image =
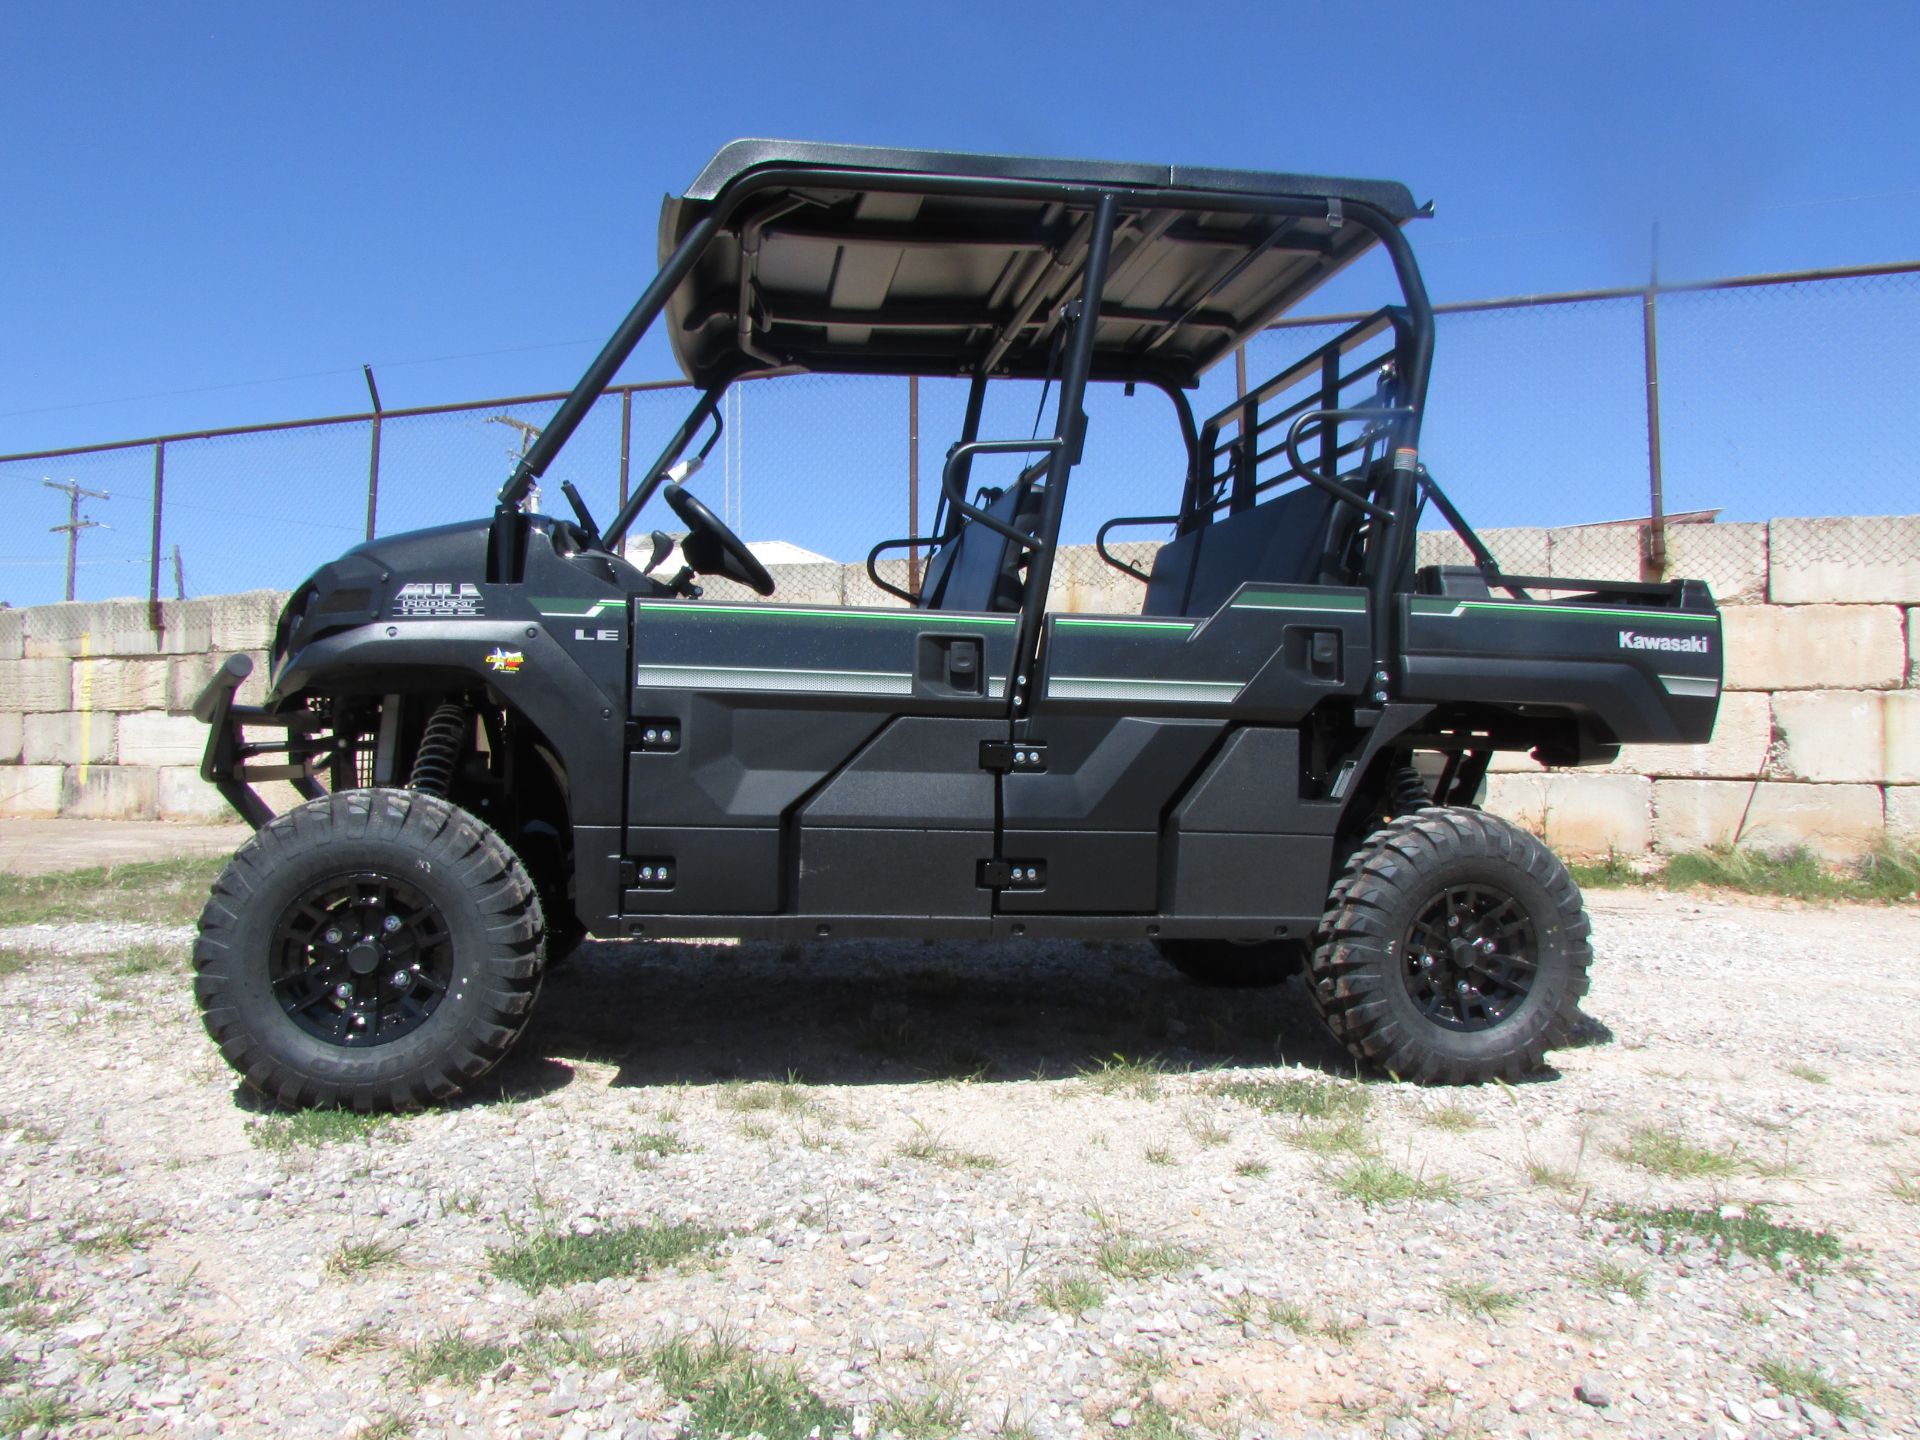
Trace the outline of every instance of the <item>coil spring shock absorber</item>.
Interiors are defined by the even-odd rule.
[[[1408,814],[1434,804],[1435,800],[1426,781],[1413,765],[1397,767],[1393,775],[1390,792],[1391,813],[1397,816]]]
[[[408,787],[444,797],[448,795],[459,758],[470,730],[470,717],[465,705],[449,701],[437,707],[427,721],[414,759]]]

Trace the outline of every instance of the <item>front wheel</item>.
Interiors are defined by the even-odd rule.
[[[342,791],[277,817],[242,847],[219,877],[201,917],[194,951],[195,991],[207,1029],[228,1061],[254,1088],[281,1104],[366,1110],[408,1108],[450,1098],[504,1057],[526,1024],[544,969],[544,929],[533,882],[505,842],[478,819],[428,792],[381,789]]]
[[[1573,1029],[1591,965],[1590,928],[1578,889],[1560,861],[1537,839],[1503,820],[1462,807],[1429,807],[1395,819],[1374,833],[1354,854],[1334,888],[1309,971],[1314,1002],[1333,1033],[1363,1062],[1403,1079],[1447,1085],[1518,1078],[1541,1067],[1546,1051],[1565,1043]]]

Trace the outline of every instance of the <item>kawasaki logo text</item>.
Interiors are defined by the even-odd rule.
[[[1703,654],[1711,653],[1707,636],[1644,635],[1630,630],[1622,630],[1617,633],[1620,648],[1630,650],[1672,652]]]

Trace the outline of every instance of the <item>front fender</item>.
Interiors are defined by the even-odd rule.
[[[463,619],[381,622],[323,636],[291,655],[276,678],[268,704],[276,706],[304,693],[421,693],[480,685],[541,732],[568,772],[574,826],[621,824],[624,715],[611,698],[543,628],[522,622]]]

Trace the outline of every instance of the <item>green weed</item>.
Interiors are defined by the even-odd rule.
[[[1360,1158],[1339,1170],[1330,1173],[1327,1177],[1337,1193],[1369,1207],[1404,1201],[1458,1201],[1458,1187],[1450,1177],[1440,1173],[1429,1177],[1404,1170],[1377,1158]]]
[[[1621,1226],[1628,1239],[1638,1243],[1655,1236],[1662,1252],[1678,1240],[1695,1239],[1718,1251],[1743,1253],[1779,1268],[1790,1258],[1815,1273],[1844,1258],[1842,1242],[1831,1233],[1775,1222],[1767,1217],[1765,1205],[1753,1205],[1743,1212],[1712,1209],[1609,1207],[1601,1217]]]
[[[473,1386],[500,1367],[508,1357],[507,1351],[499,1345],[475,1341],[455,1327],[446,1327],[408,1350],[405,1357],[406,1370],[413,1385],[420,1386],[435,1378],[444,1378],[461,1385]]]
[[[1736,1149],[1717,1150],[1697,1145],[1673,1130],[1651,1125],[1638,1127],[1623,1145],[1613,1147],[1611,1153],[1617,1158],[1665,1176],[1680,1178],[1723,1177],[1739,1173],[1747,1163]]]
[[[710,1256],[727,1232],[696,1224],[651,1222],[644,1224],[597,1229],[590,1236],[556,1230],[523,1237],[518,1244],[490,1252],[491,1273],[533,1294],[550,1287],[623,1276],[642,1277],[655,1270]]]
[[[300,1148],[371,1140],[385,1133],[394,1134],[388,1127],[397,1127],[397,1117],[384,1113],[362,1113],[341,1109],[310,1109],[264,1116],[248,1122],[247,1131],[250,1142],[260,1149],[279,1152]]]
[[[1811,1366],[1769,1359],[1758,1366],[1758,1374],[1784,1394],[1820,1407],[1841,1418],[1855,1418],[1861,1415],[1861,1407],[1847,1386],[1823,1374]]]
[[[1154,1099],[1159,1095],[1161,1081],[1167,1070],[1158,1056],[1131,1058],[1117,1052],[1110,1057],[1081,1068],[1078,1078],[1090,1088],[1103,1095],[1126,1094],[1138,1099]]]
[[[1078,1272],[1070,1272],[1042,1282],[1036,1289],[1036,1298],[1041,1305],[1079,1320],[1104,1302],[1105,1292],[1092,1276]]]
[[[342,1279],[392,1263],[401,1253],[398,1246],[382,1241],[344,1241],[328,1258],[323,1267],[326,1274]]]
[[[1346,1121],[1364,1116],[1370,1107],[1371,1097],[1368,1089],[1356,1083],[1297,1078],[1225,1081],[1213,1087],[1214,1092],[1247,1105],[1266,1115],[1290,1115],[1318,1121]]]
[[[1637,1268],[1602,1259],[1596,1262],[1578,1277],[1579,1283],[1600,1293],[1618,1293],[1636,1301],[1645,1300],[1648,1291],[1647,1270],[1643,1267]]]
[[[1151,1242],[1120,1232],[1110,1232],[1103,1239],[1096,1253],[1096,1266],[1112,1279],[1137,1280],[1172,1274],[1188,1268],[1199,1256],[1191,1247],[1168,1242]]]
[[[1512,1292],[1501,1290],[1481,1281],[1452,1281],[1442,1285],[1442,1294],[1461,1312],[1475,1318],[1498,1319],[1518,1306],[1521,1297]]]
[[[672,1398],[691,1407],[681,1433],[689,1440],[720,1440],[734,1436],[757,1435],[766,1440],[807,1440],[811,1435],[826,1436],[851,1425],[850,1411],[821,1399],[791,1365],[761,1361],[734,1339],[716,1333],[705,1345],[680,1336],[660,1346],[648,1358],[655,1377]]]

